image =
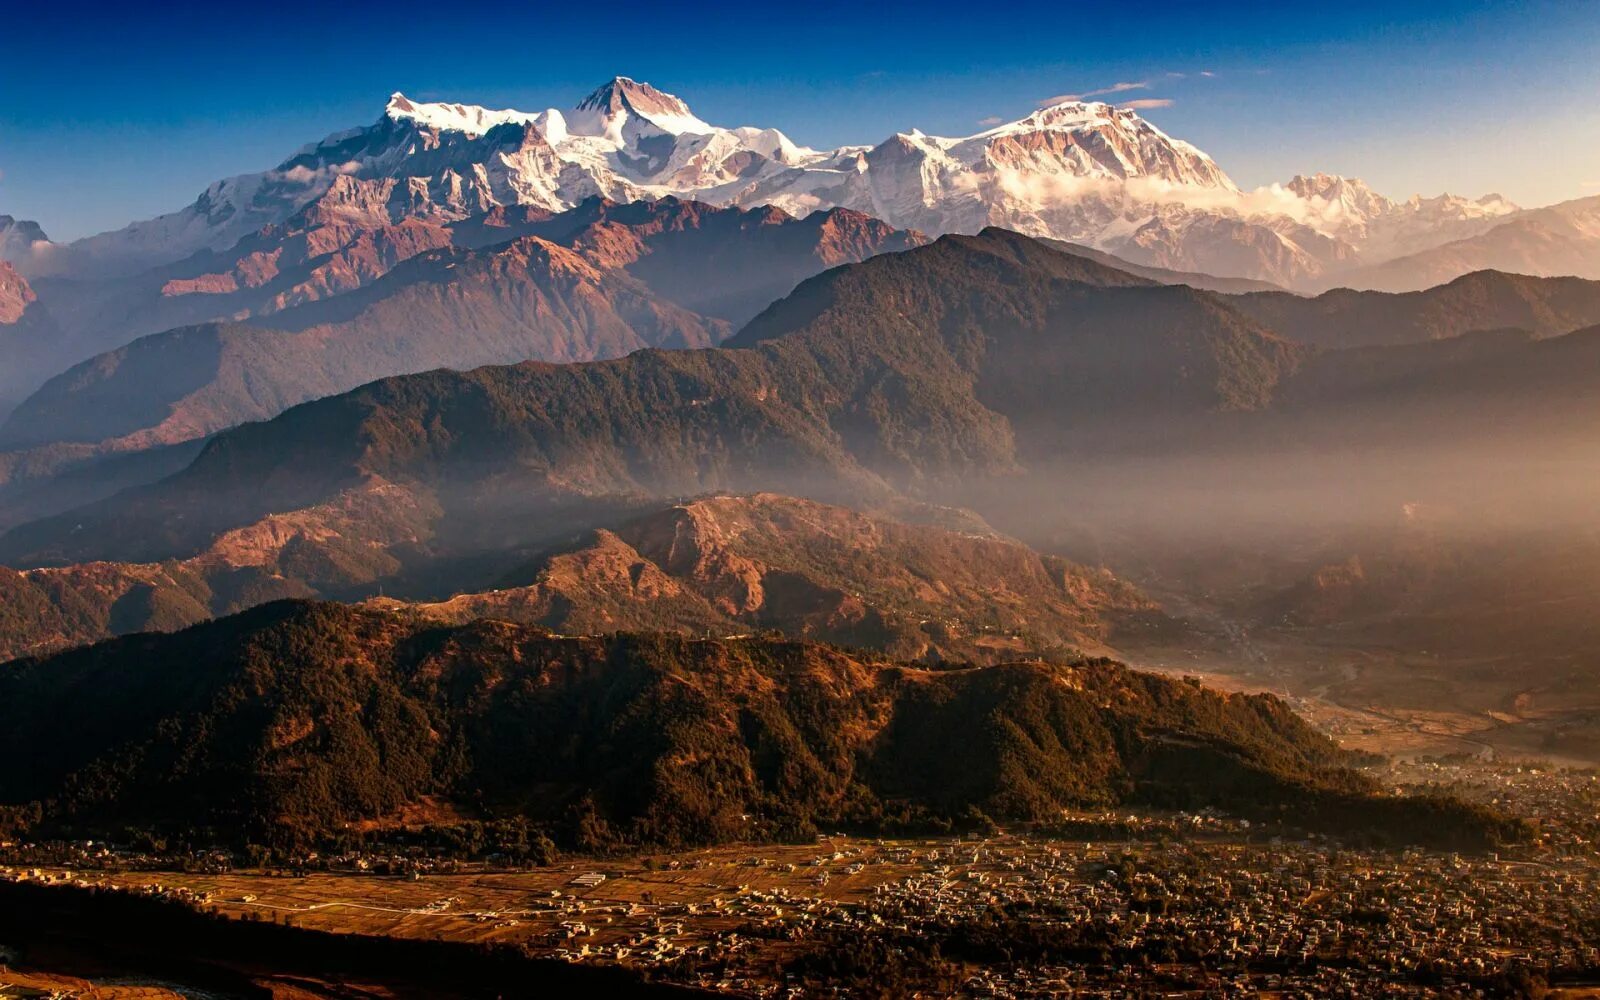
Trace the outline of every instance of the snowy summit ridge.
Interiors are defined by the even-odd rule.
[[[603,84],[569,109],[533,112],[416,100],[396,91],[374,124],[338,132],[303,148],[274,169],[215,182],[188,208],[23,260],[18,265],[94,274],[124,273],[179,259],[198,251],[225,249],[264,227],[284,221],[313,203],[354,223],[389,224],[409,218],[459,219],[507,204],[562,211],[596,194],[620,202],[674,196],[720,205],[774,205],[796,215],[842,206],[932,234],[977,231],[990,225],[1092,245],[1144,263],[1292,283],[1356,261],[1365,245],[1406,247],[1441,227],[1456,236],[1480,231],[1512,205],[1447,198],[1391,202],[1354,180],[1318,175],[1260,192],[1243,192],[1205,152],[1162,131],[1131,109],[1099,102],[1063,101],[1037,109],[1023,118],[965,137],[938,137],[913,129],[872,145],[810,150],[773,128],[715,126],[698,117],[682,98],[621,75]]]

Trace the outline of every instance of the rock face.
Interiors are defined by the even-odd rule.
[[[0,261],[0,325],[14,324],[21,320],[30,305],[36,301],[36,296],[29,284],[10,264]]]
[[[1358,248],[1368,261],[1398,257],[1428,247],[1480,234],[1520,211],[1518,207],[1495,193],[1476,200],[1450,195],[1396,201],[1377,193],[1359,179],[1319,173],[1311,176],[1297,175],[1284,188],[1304,201],[1314,214],[1323,219],[1321,230]],[[1456,275],[1452,274],[1428,284],[1438,284]]]
[[[50,364],[58,343],[58,329],[28,281],[10,264],[0,259],[0,421],[30,391],[36,372]]]
[[[657,633],[562,639],[534,629],[489,621],[449,629],[408,615],[286,601],[168,636],[140,636],[0,668],[0,696],[15,715],[0,736],[0,752],[31,765],[0,772],[2,832],[91,836],[131,828],[288,846],[312,846],[356,823],[385,824],[429,795],[487,818],[523,818],[581,850],[806,836],[831,824],[883,829],[949,824],[975,814],[1006,820],[1050,819],[1066,807],[1136,803],[1195,809],[1210,806],[1314,828],[1364,829],[1420,839],[1430,816],[1462,842],[1483,842],[1494,832],[1483,816],[1448,802],[1377,797],[1372,782],[1348,768],[1336,747],[1271,695],[1226,695],[1100,661],[931,670],[808,644],[759,640],[697,641]],[[77,720],[74,740],[49,738],[66,716]]]
[[[798,145],[777,129],[715,126],[697,117],[683,100],[640,82],[619,76],[569,109],[529,112],[417,101],[395,93],[376,122],[311,143],[271,170],[217,181],[186,209],[40,253],[6,243],[3,251],[30,275],[129,275],[207,250],[221,253],[332,195],[343,208],[392,226],[406,219],[448,223],[506,206],[557,214],[597,195],[623,202],[678,196],[718,205],[775,206],[797,216],[837,206],[857,210],[900,228],[939,234],[1001,226],[1034,235],[1085,243],[1144,265],[1309,286],[1337,272],[1476,236],[1518,210],[1495,196],[1473,201],[1452,196],[1396,202],[1371,192],[1358,180],[1319,174],[1252,192],[1242,192],[1212,159],[1190,143],[1169,136],[1130,109],[1068,99],[969,137],[938,137],[913,129],[876,143],[821,151]]]

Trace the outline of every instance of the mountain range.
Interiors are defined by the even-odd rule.
[[[1194,524],[1237,488],[1217,483],[1241,463],[1268,488],[1313,497],[1324,514],[1436,496],[1506,499],[1485,468],[1514,468],[1530,489],[1582,461],[1591,412],[1596,282],[1480,272],[1419,293],[1336,291],[1312,298],[1245,285],[1214,292],[1175,282],[1186,276],[1003,230],[929,240],[839,208],[797,219],[775,209],[718,208],[666,198],[622,205],[595,198],[565,213],[495,209],[441,226],[450,241],[244,323],[178,328],[105,353],[24,402],[3,431],[15,447],[0,463],[14,483],[45,483],[0,539],[10,652],[49,649],[142,628],[171,629],[283,597],[388,598],[449,623],[482,614],[568,629],[659,628],[726,634],[765,628],[894,650],[897,655],[985,660],[1010,652],[1121,648],[1120,624],[1157,610],[1100,571],[1045,567],[1054,552],[1091,566],[1127,564],[1127,547],[1099,549],[1066,521],[1106,515],[1090,486],[1129,461],[1186,477],[1134,502],[1118,494],[1113,515]],[[930,504],[975,507],[979,516],[940,529],[987,534],[986,520],[1035,547],[1019,564],[973,548],[963,557],[987,575],[1032,582],[1011,594],[964,575],[947,535],[905,536],[882,525],[923,521]],[[639,525],[694,522],[715,492],[787,498],[717,513],[742,529],[681,569]],[[600,361],[534,362],[394,375],[384,369],[508,360],[522,352],[629,354]],[[920,565],[950,588],[921,597],[907,581],[866,600],[895,564]],[[871,534],[902,539],[870,559],[821,558]],[[1288,592],[1253,595],[1247,608],[1298,606]],[[1305,540],[1306,557],[1338,563],[1337,545]],[[808,543],[774,547],[778,523]],[[1201,640],[1181,622],[1167,638],[1192,646]],[[797,516],[812,501],[835,513]]]
[[[479,612],[557,627],[674,627],[725,631],[768,627],[891,648],[901,655],[984,656],[968,627],[941,640],[920,629],[924,619],[982,620],[999,635],[1042,634],[1013,648],[1101,648],[1108,634],[1095,609],[1121,613],[1141,606],[1115,583],[1077,584],[1083,599],[1026,590],[1032,615],[1007,618],[996,595],[976,614],[949,588],[965,576],[943,535],[903,544],[877,563],[828,564],[817,553],[900,532],[795,500],[661,508],[664,501],[716,491],[807,497],[917,522],[919,503],[965,502],[1003,512],[1070,471],[1118,456],[1408,448],[1483,455],[1511,437],[1540,441],[1543,455],[1576,442],[1590,401],[1592,332],[1465,331],[1473,319],[1537,318],[1545,331],[1581,320],[1597,298],[1589,282],[1476,275],[1422,296],[1355,293],[1363,308],[1343,317],[1324,301],[1268,292],[1231,296],[1163,284],[1016,234],[990,229],[839,267],[807,280],[717,349],[644,350],[615,360],[564,365],[533,363],[391,377],[214,435],[182,470],[160,481],[17,527],[0,538],[0,561],[26,569],[11,581],[13,605],[46,624],[14,626],[13,651],[192,621],[284,596],[368,596],[380,587],[454,621]],[[1294,308],[1323,323],[1319,339],[1360,341],[1382,318],[1399,344],[1329,351],[1288,339],[1249,317]],[[948,587],[938,599],[901,596],[854,604],[896,565],[921,563]],[[666,527],[643,529],[652,516],[691,533],[685,570],[658,546]],[[742,526],[697,557],[699,515]],[[807,555],[773,548],[785,530],[801,538],[827,524]],[[1075,570],[1008,567],[990,575],[1066,580]],[[773,572],[783,584],[753,586]],[[776,605],[750,594],[785,595]]]
[[[1557,334],[1595,321],[1587,286],[1477,273],[1397,299],[1339,290],[1306,300],[1272,283],[1308,285],[1313,256],[1372,270],[1376,255],[1414,261],[1445,252],[1462,267],[1421,268],[1430,280],[1487,260],[1513,270],[1519,261],[1493,250],[1508,233],[1544,254],[1530,270],[1559,269],[1590,233],[1584,202],[1524,213],[1497,198],[1388,200],[1354,179],[1304,175],[1271,192],[1241,192],[1209,157],[1124,109],[1069,101],[961,140],[906,133],[880,145],[823,152],[801,148],[773,130],[715,128],[693,115],[679,98],[619,77],[567,112],[526,113],[392,99],[378,123],[314,142],[272,171],[218,183],[186,211],[67,246],[52,244],[35,224],[1,218],[0,322],[0,527],[55,513],[180,469],[208,435],[374,379],[436,367],[609,358],[643,347],[713,346],[806,278],[830,267],[921,245],[929,233],[977,231],[990,222],[1060,240],[1058,248],[1153,282],[1242,295],[1231,307],[1287,340],[1330,347],[1403,342],[1498,326]]]
[[[411,605],[424,615],[460,624],[485,616],[581,633],[668,628],[696,635],[765,628],[791,636],[883,651],[901,659],[991,662],[1021,656],[1102,654],[1123,622],[1154,609],[1149,600],[1108,572],[1041,555],[971,519],[950,527],[872,517],[851,510],[773,494],[704,497],[587,534],[578,544],[557,550],[515,570],[490,592],[458,595],[444,602]]]
[[[1064,101],[970,136],[938,138],[912,128],[875,144],[819,150],[798,145],[775,128],[713,126],[696,116],[684,101],[647,84],[618,76],[569,109],[529,112],[416,101],[394,93],[374,124],[342,131],[305,146],[271,170],[217,181],[184,210],[71,243],[52,244],[34,227],[0,241],[0,253],[31,279],[130,276],[204,252],[223,253],[333,195],[344,209],[391,227],[412,219],[454,221],[506,206],[559,214],[596,195],[623,202],[678,196],[717,205],[775,206],[798,216],[838,206],[928,234],[973,233],[989,225],[1091,245],[1139,264],[1311,288],[1346,282],[1391,289],[1424,287],[1481,268],[1593,276],[1594,230],[1582,203],[1526,212],[1497,196],[1388,199],[1355,179],[1315,173],[1255,191],[1242,191],[1210,157],[1188,142],[1169,136],[1131,110],[1096,102]]]
[[[534,363],[386,379],[351,393],[295,407],[273,420],[220,434],[180,476],[98,507],[112,522],[143,525],[111,546],[93,527],[103,516],[86,508],[60,520],[65,535],[41,521],[0,540],[0,559],[166,559],[195,552],[215,535],[269,513],[319,503],[370,480],[442,488],[477,509],[480,528],[507,515],[496,504],[559,504],[583,496],[766,490],[853,500],[1016,470],[1019,442],[1037,451],[1067,436],[1089,441],[1104,431],[1262,406],[1306,350],[1249,321],[1213,293],[1155,283],[1002,230],[947,238],[905,253],[881,255],[816,277],[751,321],[723,350],[639,352],[613,361],[561,366]],[[158,495],[190,493],[197,510],[176,519]]]
[[[264,262],[254,243],[219,261],[214,255],[150,273],[125,287],[117,331],[142,312],[150,324],[227,312],[250,321],[208,323],[151,334],[78,363],[28,396],[11,419],[0,425],[0,479],[15,507],[36,512],[57,501],[45,480],[63,478],[66,494],[82,501],[91,473],[106,490],[131,481],[108,466],[153,477],[171,469],[160,455],[119,459],[181,445],[249,420],[269,417],[296,403],[352,388],[374,378],[444,366],[461,368],[531,359],[566,362],[619,356],[642,347],[700,347],[713,345],[797,282],[829,267],[924,243],[926,239],[843,209],[814,213],[802,221],[775,209],[721,209],[670,199],[621,205],[595,198],[564,214],[498,210],[443,227],[416,222],[374,230],[320,222],[328,209],[322,203],[273,236],[280,251],[285,232],[320,241],[331,229],[333,251],[297,254],[300,265],[285,269],[281,253]],[[88,342],[49,338],[57,361],[88,348]],[[365,253],[377,245],[394,251],[378,260]],[[206,299],[201,312],[185,303]],[[402,247],[395,228],[410,234]]]
[[[1450,343],[1474,321],[1529,322],[1538,334],[1587,320],[1597,309],[1593,283],[1479,275],[1422,295],[1348,294],[1309,300],[1273,293],[1227,296],[1155,282],[1015,234],[992,229],[828,271],[759,314],[719,351],[645,351],[615,361],[563,366],[532,364],[387,379],[215,437],[189,469],[156,487],[13,532],[0,542],[0,556],[26,564],[93,559],[146,561],[190,557],[216,536],[268,514],[326,502],[369,481],[423,489],[438,502],[493,506],[486,493],[535,506],[586,496],[655,496],[770,489],[849,502],[1010,472],[1079,448],[1102,454],[1127,444],[1201,433],[1229,413],[1228,427],[1281,429],[1281,420],[1243,420],[1243,414],[1292,408],[1369,388],[1386,373],[1382,359],[1359,366],[1342,352],[1320,352],[1251,318],[1252,312],[1280,327],[1291,312],[1310,339],[1360,342],[1384,321],[1399,346],[1377,358],[1424,359],[1426,373],[1404,398],[1441,398],[1442,377],[1465,378],[1454,348],[1405,355],[1405,342]],[[1574,335],[1545,342],[1507,342],[1514,354],[1551,358],[1585,339]],[[1496,394],[1533,392],[1561,373],[1528,371],[1529,384],[1500,386],[1478,404],[1489,413]],[[1337,419],[1304,420],[1323,434],[1350,427],[1348,407]],[[164,498],[193,493],[193,511],[175,520]],[[99,536],[93,525],[120,524],[121,543]],[[65,413],[97,413],[68,395],[59,404]]]
[[[897,519],[766,493],[747,496],[717,495],[597,522],[523,563],[461,567],[449,599],[424,601],[371,598],[373,608],[411,610],[428,618],[460,625],[482,617],[537,625],[568,633],[667,630],[696,635],[773,630],[790,635],[880,650],[905,659],[991,662],[1015,656],[1103,654],[1121,627],[1139,628],[1154,608],[1138,591],[1108,572],[1033,552],[966,513],[906,507]],[[226,533],[191,558],[149,563],[97,562],[15,572],[0,567],[0,660],[64,648],[130,632],[170,631],[275,599],[359,594],[401,566],[382,546],[425,536],[424,512],[406,509],[406,493],[394,488],[358,494]]]

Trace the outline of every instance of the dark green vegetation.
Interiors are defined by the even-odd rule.
[[[354,824],[390,819],[431,796],[478,817],[526,816],[578,850],[810,835],[819,824],[883,830],[937,828],[979,819],[1049,820],[1063,807],[1130,803],[1234,809],[1260,818],[1347,828],[1356,823],[1396,838],[1484,843],[1515,832],[1512,824],[1448,801],[1387,799],[1343,763],[1341,753],[1270,695],[1224,695],[1102,661],[924,669],[800,642],[694,641],[661,633],[566,639],[501,622],[439,628],[416,617],[323,604],[279,603],[168,635],[132,637],[0,668],[0,699],[11,713],[0,750],[15,766],[0,772],[0,799],[13,832],[104,834],[140,829],[196,838],[303,845],[339,835]]]
[[[1600,323],[1600,282],[1569,277],[1547,278],[1480,269],[1423,291],[1396,293],[1336,289],[1310,299],[1285,292],[1260,292],[1235,296],[1230,303],[1241,312],[1299,342],[1330,348],[1407,344],[1450,338],[1474,331],[1504,328],[1526,329],[1544,337]]]

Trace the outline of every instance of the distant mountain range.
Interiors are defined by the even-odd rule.
[[[648,351],[593,365],[534,364],[399,377],[291,409],[274,420],[221,433],[184,472],[153,487],[17,529],[0,541],[0,559],[21,567],[102,559],[142,563],[195,556],[225,532],[373,489],[397,489],[411,499],[393,510],[435,511],[393,538],[432,537],[431,546],[454,550],[544,544],[569,520],[548,520],[554,512],[606,496],[628,505],[652,497],[769,490],[873,506],[901,494],[935,496],[952,484],[1010,476],[1036,464],[1184,440],[1203,442],[1224,424],[1228,435],[1378,433],[1383,407],[1429,405],[1435,418],[1406,424],[1411,434],[1439,433],[1448,386],[1468,378],[1466,327],[1478,321],[1523,321],[1549,332],[1596,309],[1593,283],[1478,275],[1422,295],[1340,294],[1311,300],[1275,293],[1226,296],[1152,281],[1018,235],[993,229],[828,271],[761,313],[721,350]],[[1581,406],[1584,372],[1535,363],[1579,350],[1582,334],[1541,341],[1510,338],[1492,364],[1527,376],[1476,387],[1470,422],[1509,406],[1515,426],[1526,426],[1558,406]],[[1289,314],[1319,341],[1360,341],[1385,323],[1396,340],[1436,344],[1438,349],[1374,348],[1375,354],[1327,353],[1279,335],[1250,314],[1280,326]],[[117,410],[67,391],[56,404],[65,420],[114,420]],[[178,365],[167,361],[126,384],[111,377],[100,384],[145,390]],[[478,251],[448,251],[466,257],[418,258],[417,268],[458,259],[473,268]],[[523,260],[524,236],[484,258]],[[384,304],[386,278],[357,293]],[[484,286],[491,302],[518,282]],[[48,414],[45,395],[18,413]],[[1546,391],[1554,393],[1532,410],[1520,401]],[[1363,394],[1365,412],[1341,402]],[[193,333],[140,342],[158,346]],[[273,371],[265,361],[240,376]],[[403,329],[405,309],[389,322]]]
[[[49,486],[37,493],[38,482],[116,456],[181,445],[245,421],[273,416],[294,403],[339,392],[376,378],[437,367],[467,367],[524,360],[579,361],[619,356],[642,347],[709,347],[803,279],[829,267],[927,241],[844,209],[815,213],[800,221],[774,209],[718,209],[674,199],[618,205],[595,198],[564,214],[501,209],[446,226],[409,221],[399,226],[352,230],[325,220],[325,204],[221,257],[208,254],[125,283],[115,299],[123,317],[143,315],[148,325],[225,313],[255,319],[169,329],[99,354],[44,384],[0,430],[0,484],[35,489],[30,504],[50,504]],[[42,336],[19,324],[11,336],[37,343],[35,371],[45,371],[93,342]],[[335,248],[316,255],[302,248],[307,240]],[[295,267],[285,267],[284,249],[299,245]],[[116,487],[123,481],[100,471],[98,479]]]
[[[538,625],[573,634],[642,629],[721,635],[764,630],[879,650],[907,659],[964,659],[975,663],[1046,654],[1065,656],[1110,652],[1113,632],[1155,610],[1148,600],[1112,574],[1040,554],[995,533],[974,516],[909,506],[899,521],[776,494],[708,497],[604,521],[508,570],[486,563],[457,570],[464,592],[441,601],[415,602],[373,598],[373,607],[414,610],[428,618],[461,624],[484,617]],[[426,511],[409,506],[405,492],[394,488],[357,494],[224,534],[192,558],[150,563],[93,563],[17,572],[0,568],[0,661],[139,631],[169,631],[278,598],[356,594],[400,568],[383,548],[427,537]]]
[[[219,182],[186,211],[64,247],[51,243],[35,225],[0,216],[0,318],[0,528],[50,514],[171,473],[211,434],[379,378],[440,367],[610,358],[644,347],[713,346],[805,279],[831,267],[925,244],[928,232],[976,231],[991,223],[1044,236],[1056,248],[1150,282],[1234,294],[1230,309],[1289,341],[1326,347],[1399,343],[1500,326],[1557,334],[1600,320],[1591,284],[1474,273],[1407,297],[1334,291],[1309,300],[1282,291],[1356,273],[1380,275],[1379,257],[1400,261],[1430,283],[1488,263],[1513,270],[1522,263],[1502,243],[1535,251],[1529,270],[1558,270],[1585,257],[1593,200],[1525,213],[1497,198],[1388,200],[1357,181],[1318,173],[1266,192],[1241,192],[1207,156],[1121,108],[1069,102],[960,140],[909,133],[872,148],[808,151],[773,130],[716,128],[695,117],[679,99],[619,77],[569,111],[533,114],[393,99],[378,122],[310,145],[272,171]]]
[[[1596,277],[1592,210],[1564,207],[1526,212],[1493,194],[1477,201],[1448,195],[1395,201],[1373,192],[1359,180],[1316,173],[1256,191],[1242,191],[1210,157],[1189,143],[1168,136],[1130,109],[1069,100],[973,135],[946,139],[912,129],[874,144],[819,151],[798,145],[774,128],[713,126],[697,117],[681,99],[641,82],[618,76],[566,111],[521,112],[392,97],[376,121],[309,144],[271,170],[217,181],[183,210],[66,245],[50,244],[35,227],[5,237],[0,252],[30,278],[131,276],[205,252],[222,253],[332,197],[343,212],[382,226],[404,226],[407,220],[455,221],[505,206],[559,214],[596,195],[622,202],[677,196],[717,205],[776,206],[798,216],[839,206],[929,234],[974,233],[989,225],[1090,245],[1142,265],[1311,288],[1346,282],[1399,290],[1433,285],[1481,267]]]
[[[1247,293],[1228,300],[1233,307],[1275,330],[1302,343],[1333,349],[1406,344],[1448,339],[1473,331],[1516,328],[1542,336],[1564,334],[1600,322],[1600,281],[1571,278],[1539,278],[1496,271],[1475,271],[1443,284],[1418,292],[1392,293],[1338,289],[1311,298],[1280,292]]]
[[[991,230],[828,271],[761,313],[720,350],[643,351],[622,359],[579,365],[530,364],[388,378],[216,436],[187,469],[161,483],[15,529],[0,539],[0,560],[21,567],[100,560],[147,563],[195,557],[222,536],[298,512],[360,503],[371,517],[334,547],[307,537],[322,564],[380,566],[354,578],[369,581],[418,573],[435,559],[550,545],[565,531],[595,525],[601,509],[638,510],[652,498],[765,490],[872,507],[906,496],[935,497],[1091,455],[1296,437],[1326,442],[1429,441],[1473,427],[1538,428],[1544,441],[1564,440],[1586,400],[1585,333],[1540,341],[1525,333],[1493,339],[1453,337],[1356,353],[1326,352],[1283,338],[1245,313],[1292,306],[1327,319],[1326,302],[1289,297],[1225,296],[1151,281],[1015,234]],[[1450,286],[1425,296],[1375,296],[1352,328],[1363,334],[1381,306],[1410,340],[1452,334],[1481,313],[1451,305],[1480,297]],[[1538,303],[1552,325],[1581,317],[1593,290],[1577,284],[1477,275],[1465,285],[1506,291],[1514,312]]]
[[[1072,488],[1101,469],[1163,467],[1192,480],[1193,489],[1114,498],[1148,526],[1208,519],[1206,502],[1275,505],[1287,479],[1331,515],[1427,485],[1437,465],[1460,493],[1504,494],[1489,469],[1565,470],[1581,459],[1599,397],[1594,328],[1595,282],[1477,273],[1423,293],[1336,292],[1309,299],[1278,291],[1215,292],[1159,280],[1175,276],[998,229],[928,241],[840,209],[796,220],[775,210],[718,209],[667,199],[621,206],[596,200],[563,214],[492,212],[451,224],[451,245],[414,254],[346,291],[278,310],[279,331],[244,324],[159,333],[93,362],[25,404],[7,430],[76,425],[81,440],[35,444],[30,461],[63,446],[93,448],[103,420],[143,433],[181,410],[217,423],[142,454],[180,468],[161,479],[14,527],[1,541],[0,656],[54,649],[129,631],[174,629],[290,596],[367,601],[369,610],[455,626],[483,616],[584,633],[621,628],[726,635],[768,630],[882,649],[907,658],[980,660],[1120,648],[1123,626],[1150,627],[1186,651],[1204,644],[1203,628],[1109,574],[1040,553],[1067,550],[1050,526],[1091,512]],[[294,406],[265,394],[277,372],[338,371],[328,359],[387,350],[449,353],[450,331],[515,331],[566,351],[607,350],[615,316],[662,344],[597,362],[535,362],[393,375]],[[1277,577],[1243,597],[1247,612],[1308,621],[1338,596],[1333,568],[1308,584]],[[236,354],[235,368],[181,366],[199,335]],[[1216,485],[1242,455],[1269,486],[1259,494]],[[1382,552],[1367,555],[1376,589],[1407,585]],[[1033,522],[1032,549],[994,533]],[[1338,551],[1338,540],[1304,538],[1308,559]],[[705,295],[724,266],[737,296]],[[767,288],[799,281],[790,293],[756,312]],[[146,345],[173,353],[133,366]],[[262,409],[225,411],[218,400],[243,400]]]
[[[266,514],[320,502],[373,476],[396,483],[422,476],[462,497],[485,489],[521,504],[603,494],[684,495],[719,489],[858,498],[1017,469],[1019,430],[1027,447],[1041,448],[1061,437],[1265,405],[1275,384],[1295,368],[1306,350],[1249,321],[1212,293],[1160,284],[994,229],[978,237],[948,237],[928,246],[827,272],[756,318],[730,343],[742,350],[640,352],[616,361],[564,366],[533,364],[396,378],[293,409],[266,424],[247,425],[215,438],[192,466],[142,499],[128,495],[103,509],[125,525],[154,519],[106,550],[78,511],[65,535],[39,523],[0,542],[0,559],[80,559],[90,544],[105,559],[160,560],[205,545],[212,534]],[[173,519],[156,492],[194,490],[194,515]]]

